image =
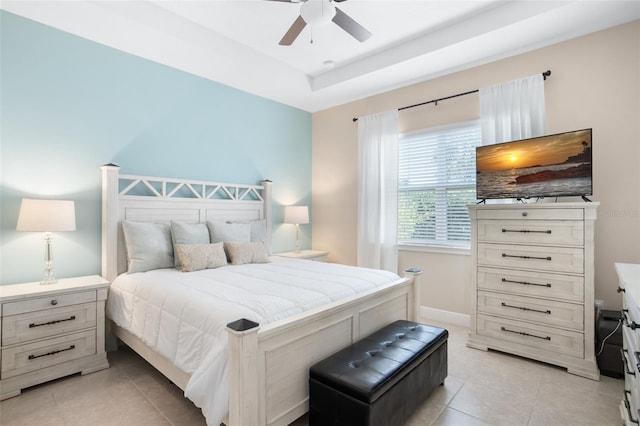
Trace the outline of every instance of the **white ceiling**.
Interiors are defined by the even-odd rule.
[[[280,46],[278,42],[299,15],[300,4],[281,1],[245,0],[60,1],[3,0],[0,7],[8,11],[97,42],[261,96],[312,112],[538,48],[634,20],[640,19],[640,1],[588,0],[575,1],[431,0],[350,0],[333,4],[374,34],[367,42],[360,43],[333,23],[313,30],[313,44],[308,25],[292,46]],[[326,66],[325,61],[333,61],[335,67]]]

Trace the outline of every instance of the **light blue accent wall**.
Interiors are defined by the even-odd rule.
[[[22,197],[67,199],[76,200],[77,231],[54,234],[54,274],[59,278],[101,273],[101,165],[112,162],[121,166],[121,173],[255,184],[264,178],[274,181],[273,252],[294,250],[295,226],[283,224],[283,205],[311,205],[311,114],[303,111],[113,49],[0,10],[0,284],[40,280],[43,274],[44,234],[15,231],[20,204]],[[301,242],[304,249],[311,246],[311,226],[302,225]]]

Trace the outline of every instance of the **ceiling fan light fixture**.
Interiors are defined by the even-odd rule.
[[[301,5],[300,14],[305,22],[312,27],[318,27],[329,24],[336,14],[336,7],[328,0],[308,0]]]

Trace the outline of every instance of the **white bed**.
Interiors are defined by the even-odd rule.
[[[167,222],[171,220],[196,223],[212,220],[266,220],[269,236],[271,220],[271,183],[267,181],[260,185],[237,185],[134,176],[120,176],[118,166],[103,165],[103,276],[113,282],[108,304],[112,332],[185,391],[185,395],[202,408],[211,426],[222,420],[229,425],[288,424],[308,410],[308,366],[395,319],[415,319],[418,304],[413,275],[401,278],[387,272],[300,260],[271,257],[269,263],[226,266],[215,269],[184,273],[172,268],[133,274],[124,273],[127,267],[121,222],[125,220],[140,222]],[[233,330],[225,325],[240,318]]]

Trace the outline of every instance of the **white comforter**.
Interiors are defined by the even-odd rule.
[[[378,287],[399,278],[391,272],[326,263],[271,257],[271,263],[230,266],[188,273],[183,273],[173,269],[163,269],[140,273],[120,275],[111,285],[107,306],[107,316],[119,326],[129,331],[182,370],[192,375],[184,395],[201,407],[209,425],[218,425],[228,413],[227,355],[226,346],[227,339],[226,324],[242,317],[264,324]]]

